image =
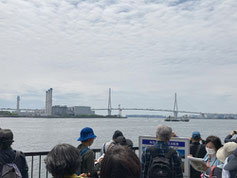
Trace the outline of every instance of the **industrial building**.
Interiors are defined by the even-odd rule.
[[[91,110],[91,107],[87,106],[72,106],[74,107],[70,107],[70,109],[73,113],[74,116],[85,115],[95,115],[95,112]]]
[[[63,106],[55,105],[57,106],[52,106],[52,115],[55,116],[67,116],[67,106]]]
[[[84,115],[95,115],[95,112],[91,110],[91,107],[85,106],[77,106],[69,107],[65,106],[55,105],[56,106],[52,106],[52,116],[55,117],[55,116],[62,117],[72,117]]]

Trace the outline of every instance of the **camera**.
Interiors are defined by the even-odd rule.
[[[236,133],[237,135],[237,131],[233,131],[235,135]]]

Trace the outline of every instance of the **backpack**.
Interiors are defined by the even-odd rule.
[[[17,159],[20,155],[20,153],[21,152],[17,151],[16,152],[15,160],[11,163],[7,163],[2,166],[1,178],[22,178],[21,172],[19,170],[16,164],[15,163]]]
[[[148,170],[148,177],[151,178],[172,178],[173,174],[173,172],[171,164],[171,157],[176,151],[174,149],[170,148],[170,150],[163,156],[164,155],[155,154],[156,149],[155,147],[151,147],[150,149],[152,158],[151,163]]]
[[[87,146],[86,148],[85,148],[82,150],[80,152],[82,158],[82,162],[84,157],[86,153],[86,152],[90,150]],[[82,173],[82,165],[84,164],[81,164],[81,165],[78,171],[77,170],[77,175],[83,174]]]

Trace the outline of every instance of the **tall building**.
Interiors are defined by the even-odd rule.
[[[20,96],[17,96],[17,106],[16,110],[17,108],[17,113],[21,112],[20,111]]]
[[[52,114],[52,93],[53,89],[51,87],[50,89],[46,91],[46,100],[45,111],[46,115],[51,116]]]

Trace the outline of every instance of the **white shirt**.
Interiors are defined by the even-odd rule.
[[[226,170],[223,168],[222,171],[222,178],[230,178],[230,174],[228,170]],[[225,167],[225,166],[228,162],[228,156],[225,160],[224,165],[223,167]]]

